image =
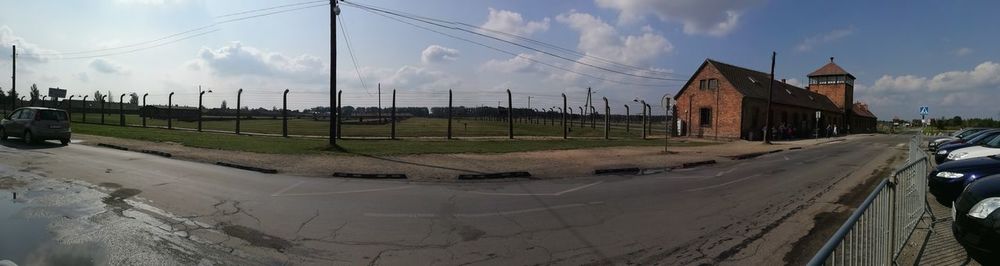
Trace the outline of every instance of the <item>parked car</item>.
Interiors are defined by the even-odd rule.
[[[22,138],[25,143],[35,143],[46,140],[58,140],[64,145],[69,144],[71,137],[71,129],[68,115],[66,111],[58,109],[34,107],[23,107],[15,110],[0,122],[0,140],[6,141],[11,136]]]
[[[1000,175],[993,175],[981,179],[969,185],[963,192],[955,203],[952,209],[952,217],[954,222],[952,226],[954,236],[970,256],[983,265],[1000,265],[1000,211],[996,211],[1000,206]]]
[[[935,151],[939,145],[945,142],[957,139],[967,135],[975,133],[987,129],[985,128],[966,128],[952,133],[950,136],[946,137],[938,138],[929,140],[928,145],[929,150]]]
[[[945,162],[948,154],[953,151],[959,149],[974,146],[979,146],[987,143],[1000,135],[1000,129],[991,129],[989,130],[985,130],[973,135],[970,135],[970,140],[955,141],[949,142],[949,144],[939,146],[934,155],[935,162],[938,164]]]
[[[994,138],[994,139],[980,146],[972,146],[959,149],[953,151],[948,154],[944,162],[969,159],[996,155],[1000,154],[1000,138]]]
[[[955,201],[965,187],[974,181],[985,176],[1000,174],[1000,157],[992,156],[980,158],[949,162],[938,165],[927,177],[930,194],[933,194],[939,203],[946,206],[951,206],[952,202]]]

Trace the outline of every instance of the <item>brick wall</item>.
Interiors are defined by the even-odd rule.
[[[811,137],[813,133],[817,123],[815,116],[816,109],[772,103],[772,126],[778,128],[783,124],[794,129],[796,137],[803,138]],[[754,99],[747,98],[743,103],[745,116],[743,125],[741,138],[752,140],[759,140],[762,138],[764,123],[765,125],[766,100]],[[821,111],[820,128],[825,129],[827,124],[835,122],[843,121],[843,114],[837,112]]]
[[[706,64],[704,68],[695,75],[687,87],[683,89],[682,94],[675,98],[677,102],[679,119],[684,122],[685,127],[682,133],[697,137],[715,138],[715,137],[732,139],[741,138],[741,108],[743,97],[711,64]],[[700,80],[708,80],[716,78],[719,82],[718,89],[700,89]],[[711,121],[707,121],[707,125],[703,127],[700,112],[701,108],[711,108]]]

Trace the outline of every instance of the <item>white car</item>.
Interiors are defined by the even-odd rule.
[[[947,161],[963,160],[966,159],[1000,155],[1000,138],[996,138],[980,146],[976,146],[968,147],[952,151],[947,157]]]

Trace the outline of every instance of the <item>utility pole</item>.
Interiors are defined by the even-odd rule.
[[[765,144],[771,144],[770,139],[771,123],[772,101],[773,92],[772,89],[774,77],[774,73],[776,52],[772,51],[772,56],[771,69],[768,90],[767,106],[766,107],[765,127],[763,140]]]
[[[11,99],[12,105],[11,109],[13,110],[17,107],[16,86],[16,59],[17,55],[16,50],[16,45],[12,45],[12,77]]]
[[[337,120],[337,115],[334,109],[337,105],[337,91],[335,82],[336,68],[335,61],[336,63],[336,18],[340,13],[339,0],[331,0],[330,10],[331,14],[330,22],[331,24],[330,30],[331,56],[331,62],[334,62],[331,72],[332,76],[330,79],[330,109],[329,140],[329,144],[332,148],[337,146],[336,141],[338,135],[336,124]]]
[[[381,97],[381,86],[379,82],[378,85],[378,108],[377,112],[378,114],[378,118],[380,123],[384,121],[382,117]]]

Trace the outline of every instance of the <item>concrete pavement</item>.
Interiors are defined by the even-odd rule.
[[[2,163],[44,177],[110,184],[142,191],[132,199],[168,213],[156,215],[170,224],[201,224],[204,230],[174,229],[191,233],[195,241],[216,243],[254,257],[261,256],[297,264],[374,264],[378,265],[469,264],[522,265],[526,264],[659,263],[674,265],[719,264],[740,264],[774,256],[779,247],[762,247],[760,241],[776,230],[785,230],[783,223],[835,186],[847,176],[878,163],[883,154],[898,154],[897,144],[906,142],[905,136],[872,136],[765,155],[755,159],[725,162],[712,166],[639,176],[596,176],[536,181],[453,183],[449,184],[397,181],[377,181],[271,175],[136,153],[79,145],[62,147],[52,144],[29,148],[10,140],[0,150]],[[810,228],[788,228],[805,232]]]

